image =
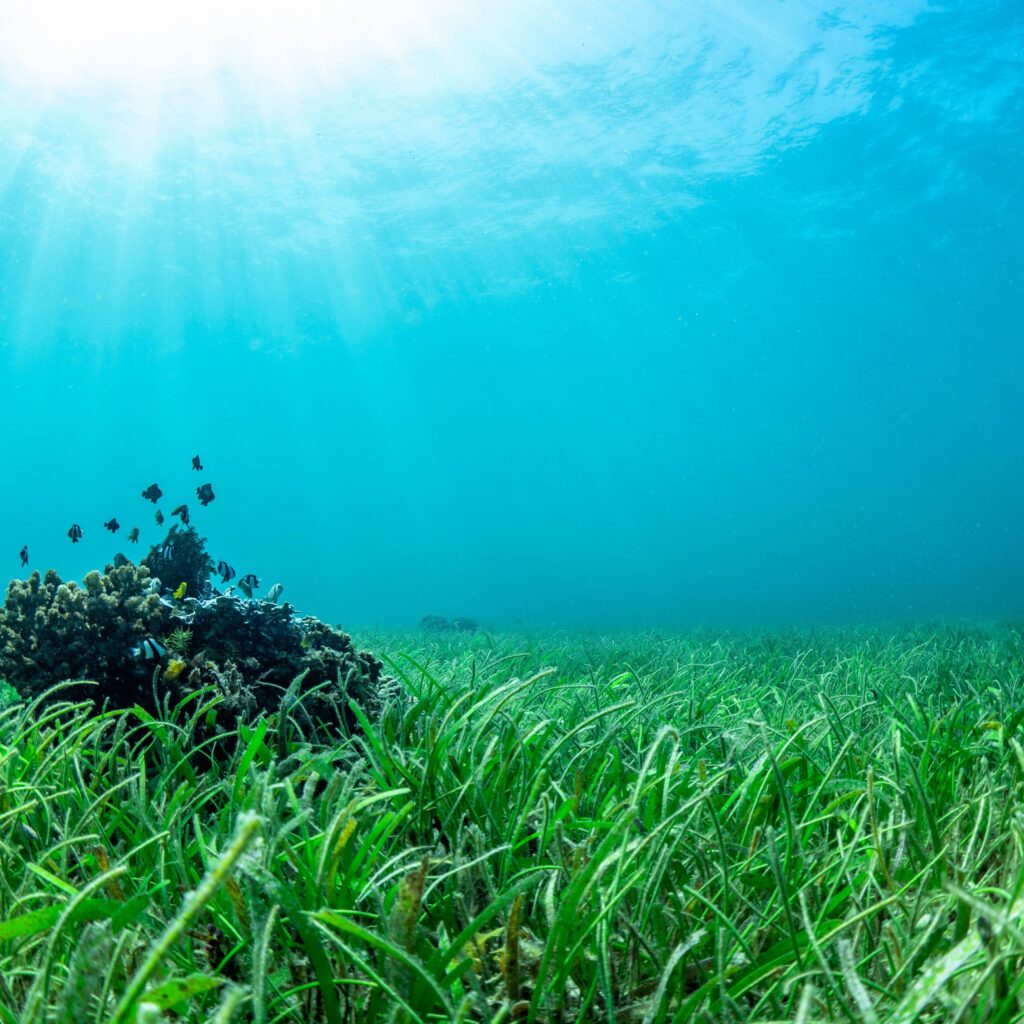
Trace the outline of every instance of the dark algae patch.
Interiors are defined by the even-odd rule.
[[[437,1021],[812,1022],[1010,1022],[1022,1020],[1024,873],[1024,641],[1016,627],[941,627],[893,632],[575,636],[415,631],[362,637],[391,664],[405,696],[356,713],[357,729],[276,729],[268,705],[256,704],[219,740],[224,754],[199,771],[187,752],[206,742],[205,721],[232,692],[227,684],[167,703],[149,715],[118,708],[101,717],[68,700],[0,705],[0,1021]],[[60,675],[84,656],[74,642],[130,643],[159,620],[168,659],[207,653],[246,681],[275,651],[281,676],[255,693],[287,691],[296,669],[328,676],[340,662],[372,679],[348,638],[287,610],[215,597],[177,609],[152,602],[146,571],[122,566],[73,589],[50,576],[12,587],[5,622],[73,621],[53,644],[8,648],[3,665],[29,697],[31,673]],[[104,680],[132,679],[130,665],[111,657]],[[106,608],[134,625],[103,634]]]

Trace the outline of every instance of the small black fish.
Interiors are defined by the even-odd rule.
[[[130,564],[130,561],[121,551],[114,554],[113,563],[114,568],[118,568]]]
[[[77,543],[83,535],[83,532],[81,528],[78,524],[73,524],[71,528],[69,529],[67,534],[72,541],[73,544]]]
[[[196,493],[201,505],[205,507],[216,498],[210,483],[206,483],[197,489]]]
[[[139,537],[139,527],[134,526],[128,535],[128,540],[132,543],[138,543]]]
[[[104,524],[104,527],[112,533],[115,533],[120,527],[120,525],[116,519],[117,518],[112,518]]]
[[[187,505],[183,504],[178,506],[171,511],[171,515],[179,517],[183,525],[188,525],[189,521],[189,515]]]
[[[158,526],[162,525],[164,521],[164,517],[161,510],[157,509],[155,516],[155,521]]]
[[[155,504],[161,498],[163,493],[157,484],[155,483],[146,488],[142,493],[142,497],[149,500]]]
[[[192,459],[192,469],[195,471],[202,471],[203,467],[201,463],[199,454],[195,454]]]
[[[236,576],[236,571],[226,561],[222,560],[217,564],[217,572],[221,577],[222,583],[227,583]]]
[[[28,566],[29,558],[28,548],[25,544],[19,553],[20,558],[22,567]]]

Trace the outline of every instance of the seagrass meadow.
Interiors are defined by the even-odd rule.
[[[200,691],[156,716],[130,710],[93,714],[76,686],[49,704],[24,704],[7,691],[0,726],[0,1019],[4,1024],[188,1022],[612,1022],[1004,1022],[1021,1021],[1024,979],[1024,634],[1009,625],[762,634],[372,634],[357,638],[386,658],[407,696],[330,744],[307,741],[299,707],[238,729],[217,758],[205,758],[197,734],[211,699]]]

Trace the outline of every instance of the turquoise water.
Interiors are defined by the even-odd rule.
[[[27,543],[32,566],[75,578],[121,551],[141,554],[162,536],[139,492],[157,480],[172,504],[185,499],[214,556],[274,583],[300,608],[348,626],[414,624],[423,614],[470,615],[487,622],[602,626],[854,622],[943,616],[1010,617],[1024,613],[1024,62],[1024,13],[1019,3],[816,2],[427,4],[428,12],[393,1],[331,19],[320,4],[297,2],[287,21],[238,11],[134,21],[114,2],[74,22],[63,4],[41,4],[42,16],[0,13],[0,410],[4,429],[0,571],[20,575],[19,549]],[[218,498],[200,510],[193,490],[208,479]],[[124,534],[138,523],[143,542],[133,550]],[[65,536],[72,522],[85,531],[76,547]],[[114,538],[101,525],[113,515],[123,526]]]

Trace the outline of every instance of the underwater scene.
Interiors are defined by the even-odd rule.
[[[32,2],[0,2],[0,922],[0,1024],[688,1024],[1014,1024],[1024,1016],[1024,7],[1013,0],[377,0]]]

